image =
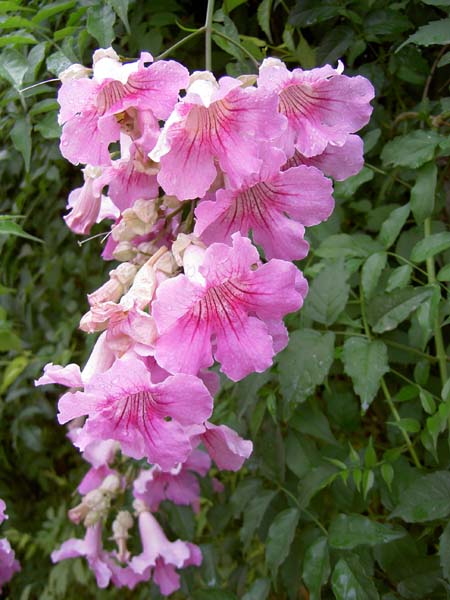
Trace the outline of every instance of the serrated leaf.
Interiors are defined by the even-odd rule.
[[[389,369],[387,351],[385,344],[379,340],[375,341],[370,341],[364,338],[356,337],[350,337],[345,341],[343,349],[342,358],[344,366],[344,371],[351,377],[355,391],[361,398],[362,409],[366,411],[375,397],[380,385],[381,378]]]
[[[415,481],[401,493],[399,503],[391,515],[391,517],[399,517],[409,523],[419,523],[439,519],[444,519],[450,515],[450,472],[446,471],[438,471],[433,473],[422,476]]]
[[[409,215],[410,211],[410,206],[409,203],[405,205],[395,209],[391,213],[384,223],[382,224],[378,238],[382,245],[387,249],[395,242]]]
[[[303,306],[303,313],[305,317],[328,326],[334,323],[343,310],[345,309],[350,291],[350,286],[347,282],[348,276],[343,259],[339,261],[327,264],[314,279],[310,286],[308,295]]]
[[[280,566],[288,556],[290,547],[294,537],[299,518],[299,512],[297,508],[290,508],[283,511],[276,516],[271,525],[268,532],[268,536],[266,542],[266,562],[274,577]]]
[[[17,119],[10,133],[11,139],[16,150],[20,152],[24,160],[26,172],[29,172],[30,167],[32,143],[31,136],[31,126],[27,118],[23,118]]]
[[[270,26],[271,20],[271,12],[273,0],[262,0],[259,5],[257,11],[257,17],[258,23],[262,30],[266,35],[269,41],[273,43]]]
[[[361,278],[361,282],[364,294],[367,299],[370,299],[378,287],[379,278],[386,265],[387,259],[387,254],[384,252],[379,252],[370,256],[365,262],[362,269]]]
[[[351,557],[354,558],[351,565],[348,560],[340,559],[334,569],[332,577],[332,589],[335,596],[336,600],[378,600],[379,596],[374,584],[365,574],[363,569],[356,557]]]
[[[411,200],[410,198],[411,209],[417,224],[421,225],[426,218],[432,215],[434,208],[435,193],[437,180],[437,167],[436,162],[432,161],[422,166],[418,171],[416,181],[411,191]]]
[[[303,562],[303,567],[302,578],[308,588],[310,600],[320,600],[320,592],[321,588],[327,581],[330,574],[330,564],[328,546],[328,540],[324,537],[320,537],[312,544],[307,549]]]
[[[279,366],[280,383],[283,394],[288,401],[294,399],[299,402],[303,402],[307,397],[313,393],[317,385],[322,384],[328,373],[334,358],[334,347],[335,335],[330,332],[322,333],[309,329],[303,329],[292,333],[288,347],[276,358]]]
[[[368,305],[367,315],[374,332],[379,333],[393,330],[425,301],[432,295],[434,290],[431,286],[425,286],[423,287],[406,287],[389,293],[376,295]]]
[[[417,45],[426,46],[437,44],[441,45],[450,44],[450,18],[446,18],[440,20],[432,21],[418,28],[418,30],[407,39],[397,50],[398,52],[405,44],[413,43]]]
[[[406,530],[399,530],[388,524],[380,523],[362,515],[356,514],[340,514],[332,520],[329,529],[329,543],[331,547],[342,550],[349,550],[361,545],[375,546],[375,545],[388,543],[394,540],[404,537],[406,534]]]
[[[439,143],[446,139],[435,131],[416,130],[405,135],[396,137],[385,145],[381,153],[381,158],[384,165],[391,166],[401,166],[415,169],[430,161],[434,158],[435,150]]]
[[[106,48],[110,46],[115,37],[114,31],[113,27],[117,16],[110,6],[106,5],[97,5],[89,8],[87,12],[87,32],[94,37],[102,48]]]
[[[396,289],[405,287],[409,282],[411,277],[412,271],[412,267],[409,265],[403,265],[393,270],[389,276],[386,287],[386,291],[390,292]]]
[[[429,258],[450,248],[450,232],[442,232],[430,235],[416,243],[411,252],[411,260],[414,262],[422,262]]]
[[[243,525],[240,531],[240,539],[246,548],[248,545],[256,530],[259,526],[268,507],[276,495],[276,491],[265,490],[258,492],[258,495],[253,498],[248,505],[244,513],[244,520]]]

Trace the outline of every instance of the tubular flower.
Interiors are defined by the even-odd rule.
[[[254,371],[261,372],[270,366],[274,355],[280,348],[275,348],[271,329],[280,324],[283,316],[300,308],[307,291],[307,282],[293,264],[274,259],[261,266],[257,250],[248,239],[237,233],[232,236],[232,247],[222,244],[213,244],[204,251],[198,248],[203,260],[198,268],[185,266],[185,274],[165,281],[159,286],[153,306],[153,313],[160,335],[156,343],[155,358],[162,367],[171,372],[197,373],[200,368],[211,366],[214,356],[221,364],[221,369],[230,379],[237,381]]]
[[[133,357],[126,357],[115,361],[109,370],[93,376],[85,385],[84,392],[66,393],[59,401],[59,422],[65,423],[74,418],[85,415],[89,416],[83,428],[77,437],[76,444],[82,450],[94,440],[115,440],[119,442],[123,453],[136,459],[146,457],[149,462],[158,464],[164,469],[169,469],[186,459],[191,450],[188,434],[184,432],[183,426],[199,424],[209,417],[212,411],[212,398],[201,380],[191,375],[180,374],[168,377],[160,383],[153,383],[149,372],[143,362]]]

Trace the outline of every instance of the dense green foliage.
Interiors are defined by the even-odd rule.
[[[320,3],[314,0],[226,0],[215,3],[213,68],[217,75],[256,71],[255,62],[274,54],[294,66],[309,68],[342,58],[349,72],[367,76],[378,90],[372,121],[363,133],[367,162],[361,174],[335,186],[336,210],[328,222],[309,230],[311,256],[300,264],[311,285],[304,309],[287,319],[292,338],[270,372],[250,376],[238,384],[224,383],[215,408],[221,419],[255,442],[254,454],[238,474],[219,473],[226,491],[218,497],[205,484],[198,518],[187,508],[164,504],[164,526],[175,534],[200,544],[204,554],[203,568],[183,573],[183,589],[174,597],[215,600],[316,599],[356,600],[450,598],[450,385],[445,333],[450,321],[450,234],[446,227],[449,214],[450,98],[449,94],[450,24],[448,0],[329,0]],[[86,468],[55,419],[57,393],[32,387],[45,362],[82,362],[92,341],[76,332],[79,318],[86,308],[85,294],[102,283],[108,266],[98,261],[99,237],[80,246],[61,218],[68,192],[79,184],[80,174],[59,157],[55,82],[20,90],[55,76],[73,61],[89,65],[93,48],[111,44],[124,56],[135,57],[142,48],[158,55],[203,25],[205,4],[183,0],[111,0],[29,1],[0,1],[0,121],[2,129],[0,219],[0,496],[7,502],[10,519],[1,527],[16,550],[23,567],[4,592],[11,599],[158,598],[157,590],[144,585],[136,591],[97,590],[92,576],[81,559],[51,565],[49,553],[78,529],[66,519],[66,510],[78,502],[73,493]],[[200,31],[170,53],[192,71],[204,67],[204,38]]]

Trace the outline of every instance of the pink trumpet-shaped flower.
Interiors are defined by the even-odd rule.
[[[234,430],[225,425],[215,425],[209,422],[205,422],[203,426],[190,428],[191,442],[194,446],[202,443],[219,469],[236,471],[240,469],[245,461],[251,454],[254,446],[250,440],[245,440],[238,435]]]
[[[307,282],[293,264],[274,259],[261,266],[257,250],[248,239],[237,233],[232,236],[233,247],[222,244],[213,244],[204,251],[201,265],[192,271],[184,266],[187,273],[165,281],[159,286],[153,306],[153,313],[160,335],[156,343],[155,358],[160,365],[170,372],[198,373],[199,369],[210,366],[213,362],[213,354],[221,364],[221,369],[230,379],[237,381],[254,371],[261,372],[268,368],[276,351],[271,331],[282,323],[283,316],[299,309],[307,292]]]
[[[145,66],[153,58],[147,53],[142,53],[139,61],[127,64],[121,64],[117,57],[103,57],[95,63],[93,80],[86,77],[63,82],[58,95],[58,101],[60,105],[59,123],[63,125],[61,141],[61,152],[72,164],[87,163],[94,165],[110,165],[110,156],[108,148],[110,143],[119,139],[121,128],[115,115],[122,113],[133,107],[142,110],[150,110],[156,119],[167,119],[177,100],[179,91],[188,84],[188,70],[174,61],[161,61]]]
[[[90,568],[95,575],[98,587],[102,588],[106,588],[110,581],[112,574],[111,564],[112,562],[111,557],[103,550],[101,537],[102,527],[101,521],[92,526],[87,528],[85,539],[78,539],[72,538],[64,542],[58,550],[52,552],[51,557],[53,564],[66,559],[78,557],[86,557]]]
[[[199,498],[200,494],[200,488],[198,480],[194,474],[196,473],[203,477],[206,475],[211,465],[211,461],[207,453],[194,449],[185,462],[176,466],[169,471],[162,471],[160,467],[156,465],[149,469],[142,470],[133,484],[134,496],[144,501],[151,511],[157,511],[161,502],[166,499],[180,505],[191,505],[194,511],[198,512],[200,508]]]
[[[246,176],[259,169],[261,161],[257,157],[259,147],[280,135],[286,123],[277,112],[277,95],[253,88],[243,88],[241,81],[225,76],[217,83],[209,73],[203,76],[199,75],[190,86],[187,95],[176,106],[174,112],[166,123],[159,142],[150,154],[150,158],[161,161],[161,169],[158,175],[158,181],[168,195],[174,195],[181,200],[203,197],[215,180],[217,173],[217,163],[230,180],[238,184]]]
[[[330,143],[340,147],[345,143],[348,135],[361,129],[369,120],[372,110],[370,103],[374,96],[374,89],[370,82],[362,76],[349,77],[342,74],[342,65],[337,70],[328,65],[307,71],[298,68],[290,72],[282,61],[272,58],[263,60],[258,80],[258,87],[279,94],[279,112],[289,120],[285,144],[285,148],[291,155],[295,147],[303,155],[309,157],[321,154]]]
[[[297,149],[294,154],[286,163],[283,167],[283,170],[302,165],[315,167],[320,170],[326,175],[338,181],[342,181],[358,173],[362,169],[364,164],[363,149],[363,141],[359,136],[351,134],[347,138],[345,142],[342,146],[336,146],[329,143],[322,153],[309,158],[300,154]]]
[[[8,519],[8,517],[5,511],[6,511],[6,506],[5,502],[1,499],[0,500],[0,524],[3,523],[4,520]]]
[[[130,567],[137,575],[142,574],[147,580],[153,568],[153,578],[163,595],[168,595],[180,588],[179,576],[175,569],[193,565],[199,566],[202,561],[201,551],[196,545],[178,540],[170,542],[165,535],[160,525],[150,512],[142,508],[139,512],[139,527],[143,549],[142,553],[131,560]],[[144,504],[138,501],[139,505]]]
[[[120,443],[123,453],[135,459],[146,457],[149,462],[158,464],[164,469],[169,469],[179,462],[184,462],[191,450],[188,434],[184,431],[183,426],[199,424],[209,417],[212,411],[212,398],[201,380],[191,375],[173,375],[159,383],[152,383],[150,373],[141,361],[133,357],[125,357],[114,362],[111,368],[104,372],[93,376],[85,386],[84,392],[66,393],[59,401],[59,422],[63,423],[83,415],[89,416],[75,443],[82,450],[95,439],[100,440],[115,440]]]
[[[19,562],[15,558],[15,554],[8,540],[4,538],[0,539],[0,592],[3,585],[9,581],[15,573],[20,571],[21,569]]]
[[[329,217],[333,209],[332,184],[319,170],[312,167],[301,166],[282,171],[280,170],[286,159],[285,154],[280,150],[273,148],[264,155],[264,162],[259,172],[249,176],[238,189],[221,189],[216,192],[216,202],[204,201],[199,204],[195,212],[197,219],[194,233],[208,244],[215,242],[230,242],[232,234],[238,231],[243,235],[247,235],[251,229],[255,242],[263,247],[267,258],[280,258],[288,260],[298,260],[304,258],[308,252],[309,244],[303,239],[305,226],[316,225]]]

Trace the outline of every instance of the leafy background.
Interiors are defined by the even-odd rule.
[[[216,75],[255,72],[257,62],[270,55],[281,57],[291,67],[310,68],[343,59],[347,73],[367,76],[377,89],[373,118],[363,133],[367,163],[360,174],[335,186],[336,210],[328,222],[308,230],[312,253],[300,264],[311,284],[304,310],[287,318],[292,340],[270,371],[235,384],[224,381],[215,409],[218,417],[255,441],[255,453],[238,474],[219,473],[226,490],[219,498],[203,483],[201,513],[196,519],[188,508],[164,504],[163,524],[173,535],[201,543],[205,559],[201,569],[184,572],[182,590],[173,597],[201,600],[334,599],[347,600],[441,599],[450,597],[450,386],[445,334],[450,323],[450,234],[447,228],[450,206],[449,142],[450,21],[448,0],[262,0],[215,2],[213,64]],[[89,65],[93,49],[111,44],[124,56],[136,57],[142,48],[158,55],[189,35],[170,55],[194,70],[204,67],[203,23],[206,3],[189,1],[75,0],[59,2],[0,1],[0,130],[4,139],[0,153],[0,215],[0,496],[7,501],[10,518],[3,526],[24,568],[3,591],[10,599],[159,598],[157,588],[144,585],[134,591],[99,590],[82,559],[52,565],[48,555],[68,536],[82,534],[66,518],[66,510],[78,502],[74,491],[86,468],[54,419],[57,391],[35,390],[32,383],[46,362],[83,362],[92,343],[76,329],[86,305],[85,294],[101,284],[109,267],[99,260],[100,243],[97,238],[80,246],[61,218],[69,191],[80,184],[81,174],[58,155],[56,82],[28,87],[52,78],[74,61]]]

